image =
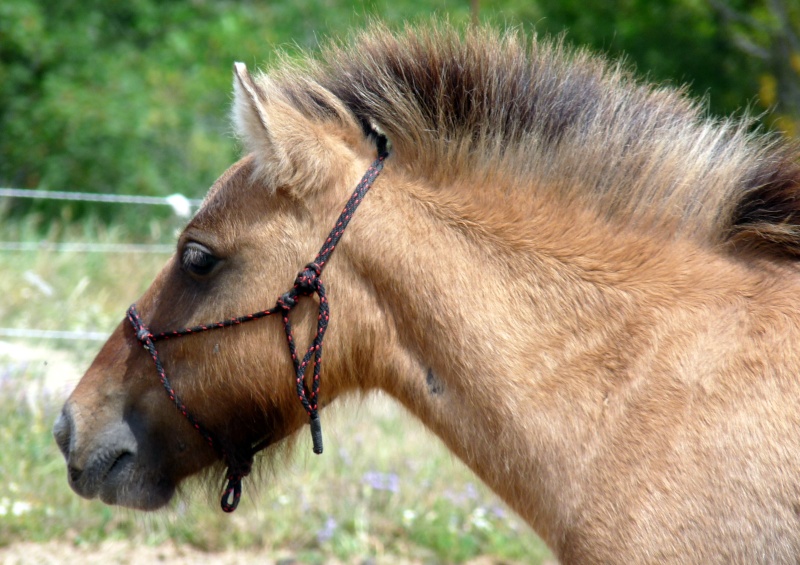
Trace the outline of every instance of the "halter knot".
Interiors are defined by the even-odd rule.
[[[319,277],[321,273],[321,267],[316,263],[313,262],[306,265],[304,269],[300,272],[294,282],[294,289],[298,295],[302,295],[307,296],[312,294],[318,290],[320,283]]]
[[[141,342],[144,342],[148,339],[152,337],[152,333],[145,327],[141,327],[137,330],[136,335],[137,339]]]
[[[276,303],[282,310],[289,311],[297,304],[296,291],[293,289],[283,294],[278,298]]]

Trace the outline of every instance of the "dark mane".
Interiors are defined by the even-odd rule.
[[[602,215],[646,228],[663,227],[717,247],[722,244],[738,249],[759,247],[784,255],[800,256],[800,170],[797,146],[776,137],[749,133],[746,120],[714,121],[680,91],[639,83],[627,70],[556,42],[528,39],[517,31],[499,33],[490,29],[474,29],[461,34],[447,24],[414,27],[396,35],[378,24],[346,44],[329,45],[318,57],[309,57],[299,66],[287,65],[270,74],[283,91],[311,113],[328,114],[325,105],[308,93],[308,80],[332,92],[363,123],[372,123],[385,132],[392,143],[396,163],[440,183],[458,176],[508,175],[564,199],[594,205]]]

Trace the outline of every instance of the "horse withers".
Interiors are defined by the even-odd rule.
[[[134,508],[153,509],[167,505],[184,479],[224,464],[228,469],[222,505],[232,511],[253,460],[266,459],[310,423],[319,452],[324,407],[351,393],[381,389],[401,402],[541,535],[562,562],[796,562],[800,553],[800,339],[800,270],[800,152],[788,142],[750,132],[747,122],[711,120],[680,92],[639,83],[623,69],[555,43],[477,28],[462,33],[439,23],[394,34],[381,26],[255,78],[236,64],[234,120],[247,155],[221,176],[178,241],[176,253],[108,340],[67,402],[53,432],[67,460],[70,485],[80,495]]]

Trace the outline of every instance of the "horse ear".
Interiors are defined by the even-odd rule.
[[[247,151],[254,154],[256,166],[256,174],[266,185],[276,189],[284,189],[299,196],[313,187],[325,186],[325,178],[332,170],[337,169],[336,163],[341,153],[343,137],[334,135],[331,128],[309,117],[292,104],[267,75],[260,75],[254,80],[243,63],[234,63],[234,97],[233,116],[236,130]]]

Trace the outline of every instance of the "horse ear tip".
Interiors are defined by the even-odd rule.
[[[242,78],[249,74],[245,63],[236,60],[233,64],[234,73],[237,77]]]

